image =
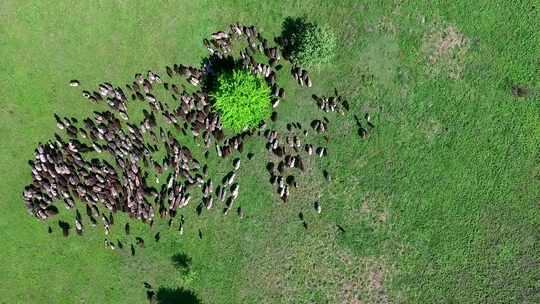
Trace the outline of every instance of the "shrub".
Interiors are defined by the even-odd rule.
[[[306,67],[311,67],[328,62],[334,55],[337,43],[336,36],[328,26],[321,26],[317,24],[306,22],[304,18],[293,18],[287,17],[283,23],[282,40],[282,46],[284,50],[284,55],[293,63]]]
[[[222,124],[224,128],[237,132],[255,127],[263,120],[267,119],[271,114],[270,89],[264,80],[260,77],[243,70],[237,70],[230,73],[226,73],[219,76],[215,93],[211,94],[213,98],[213,109],[220,114]]]

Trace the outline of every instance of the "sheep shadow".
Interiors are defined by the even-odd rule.
[[[69,235],[69,230],[71,229],[71,225],[69,223],[59,220],[58,223],[58,225],[62,230],[64,237],[68,237]]]

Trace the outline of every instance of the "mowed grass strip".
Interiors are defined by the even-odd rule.
[[[540,86],[538,71],[538,9],[531,0],[496,5],[487,1],[381,3],[309,1],[291,2],[226,1],[220,4],[173,1],[161,4],[140,1],[79,3],[64,1],[51,5],[42,1],[6,1],[0,4],[0,50],[4,72],[0,74],[0,133],[1,137],[0,237],[4,242],[0,266],[6,282],[0,288],[0,302],[49,303],[144,303],[143,280],[158,286],[193,290],[204,303],[354,303],[399,302],[422,303],[538,303],[538,237],[540,224],[538,171],[539,114],[537,94],[520,100],[511,96],[511,85],[523,85],[538,93]],[[128,82],[136,72],[162,68],[172,63],[198,64],[205,54],[201,38],[236,21],[256,25],[268,39],[278,32],[285,16],[302,16],[331,25],[339,36],[338,53],[333,63],[312,72],[314,88],[300,91],[289,77],[280,78],[287,91],[287,100],[278,107],[280,129],[289,121],[300,121],[306,128],[311,120],[323,116],[310,99],[311,94],[331,94],[334,88],[350,99],[352,111],[346,118],[330,115],[329,158],[309,162],[311,175],[303,176],[288,205],[280,205],[267,181],[264,165],[268,159],[261,140],[253,140],[246,148],[255,152],[253,161],[242,160],[240,205],[247,211],[243,222],[232,214],[224,218],[216,209],[197,218],[193,209],[184,210],[188,223],[183,237],[162,223],[150,231],[141,224],[132,223],[133,234],[144,236],[148,247],[131,257],[128,251],[104,250],[102,229],[88,230],[84,237],[63,238],[53,220],[53,235],[46,234],[47,227],[26,214],[19,193],[30,180],[28,162],[37,143],[51,138],[55,129],[52,113],[83,117],[95,110],[80,97],[80,91],[67,86],[69,79],[78,78],[86,88],[106,80],[118,85]],[[457,79],[427,68],[428,60],[423,47],[429,32],[453,26],[471,43],[461,63],[463,70]],[[368,141],[359,140],[352,114],[362,115],[369,109],[376,127]],[[181,252],[192,258],[191,274],[185,275],[172,264],[172,256]],[[130,244],[120,228],[126,220],[120,217],[111,237]],[[229,165],[213,159],[211,168],[219,179]],[[315,198],[321,201],[323,212],[318,216],[311,206]],[[324,168],[333,175],[328,185],[321,173]],[[297,213],[303,212],[309,229],[304,229]],[[152,242],[155,232],[162,230],[160,244]],[[203,230],[203,240],[198,240],[197,229]],[[341,234],[336,223],[346,230]],[[72,220],[67,213],[61,219]]]

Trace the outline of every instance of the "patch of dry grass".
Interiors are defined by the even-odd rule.
[[[446,74],[450,79],[458,79],[462,77],[465,66],[465,61],[470,45],[470,39],[463,34],[454,26],[446,26],[434,25],[425,35],[422,47],[422,51],[426,58],[427,69],[429,73],[436,76],[442,73]]]

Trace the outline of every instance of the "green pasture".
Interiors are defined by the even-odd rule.
[[[534,1],[457,0],[453,1],[329,1],[218,1],[200,0],[138,1],[0,0],[0,242],[0,303],[146,303],[143,281],[152,283],[162,303],[351,303],[540,303],[540,3]],[[331,27],[339,40],[334,60],[310,71],[313,88],[299,88],[286,71],[278,80],[288,95],[278,108],[277,130],[285,130],[286,123],[297,120],[306,128],[313,119],[329,118],[328,144],[320,135],[312,143],[328,145],[328,158],[310,158],[287,204],[282,204],[268,180],[265,164],[271,160],[260,137],[246,143],[245,151],[256,155],[249,161],[243,153],[238,205],[247,213],[242,221],[234,214],[224,215],[217,209],[196,216],[194,203],[182,211],[187,221],[184,235],[160,221],[152,229],[131,220],[133,235],[144,236],[147,245],[132,257],[127,248],[131,241],[121,229],[126,220],[118,214],[110,239],[120,239],[126,248],[112,251],[103,246],[103,228],[87,228],[83,237],[62,235],[55,219],[43,224],[26,213],[20,192],[31,180],[29,161],[37,144],[51,139],[56,129],[53,114],[83,118],[107,107],[92,105],[81,97],[80,89],[68,86],[69,79],[80,79],[83,88],[92,88],[104,80],[120,86],[132,81],[134,73],[156,70],[165,76],[165,66],[177,63],[198,65],[206,54],[202,39],[234,22],[255,25],[267,39],[279,35],[284,18],[300,16]],[[331,95],[335,89],[348,98],[352,109],[344,116],[319,111],[310,95]],[[354,114],[361,118],[369,111],[375,128],[367,141],[358,137]],[[232,157],[220,163],[215,155],[209,160],[210,172],[220,179],[231,165]],[[512,86],[528,88],[528,97],[512,96]],[[60,205],[60,219],[72,221],[73,216]],[[311,206],[318,199],[323,211],[319,216]],[[330,171],[332,182],[324,180],[322,170]],[[309,228],[304,229],[298,213],[303,213]],[[153,242],[153,235],[160,230],[162,237],[159,243]],[[191,258],[188,267],[179,256]]]

